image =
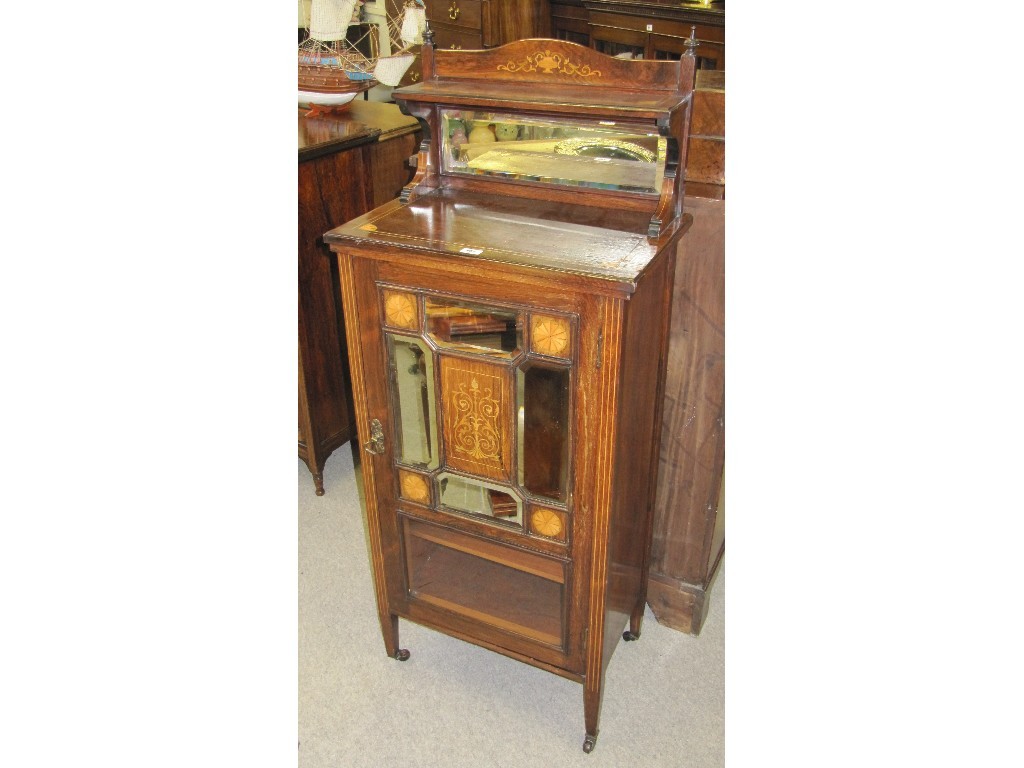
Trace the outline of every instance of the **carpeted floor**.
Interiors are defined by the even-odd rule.
[[[324,474],[325,496],[317,497],[307,468],[298,460],[299,670],[298,768],[462,767],[529,768],[536,766],[603,766],[717,768],[724,765],[724,570],[719,573],[710,593],[710,611],[701,635],[694,637],[660,626],[648,608],[640,640],[618,645],[608,668],[597,746],[589,756],[581,750],[584,735],[582,685],[405,621],[400,622],[401,646],[409,649],[412,657],[404,663],[386,657],[377,619],[364,531],[350,449],[345,445],[329,458]]]

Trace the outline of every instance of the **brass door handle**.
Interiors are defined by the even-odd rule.
[[[375,455],[382,455],[385,450],[385,440],[382,426],[379,420],[375,418],[371,422],[371,438],[363,444],[364,449],[369,453]]]
[[[456,20],[459,16],[460,10],[455,0],[452,1],[448,10],[448,15],[451,20]]]

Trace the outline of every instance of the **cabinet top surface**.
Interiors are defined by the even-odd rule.
[[[445,189],[439,189],[405,204],[395,200],[325,234],[327,244],[360,243],[419,250],[442,255],[456,254],[484,260],[557,271],[631,284],[679,230],[670,232],[655,242],[647,238],[649,216],[638,211],[575,205]]]

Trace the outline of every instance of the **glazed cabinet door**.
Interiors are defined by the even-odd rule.
[[[379,548],[389,612],[577,673],[582,665],[581,643],[571,629],[581,621],[574,613],[582,602],[574,554],[573,461],[577,316],[562,309],[539,308],[526,296],[504,295],[501,301],[458,291],[458,284],[382,278],[370,264],[356,260],[361,348],[368,417],[377,436],[365,447],[372,455],[373,477]]]

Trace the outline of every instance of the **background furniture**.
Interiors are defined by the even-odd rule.
[[[395,92],[396,101],[430,126],[431,142],[421,150],[416,176],[400,197],[326,234],[325,239],[338,255],[362,457],[367,523],[381,629],[387,654],[404,661],[410,653],[399,645],[399,618],[409,619],[583,684],[587,753],[595,744],[607,665],[619,640],[638,639],[645,607],[671,301],[677,247],[690,222],[681,207],[694,60],[652,62],[616,60],[577,45],[545,39],[518,41],[491,51],[422,50],[423,82]],[[460,133],[482,140],[460,144]]]
[[[627,54],[648,59],[675,59],[686,53],[685,40],[691,35],[691,27],[696,27],[696,36],[700,44],[696,53],[698,69],[725,70],[725,15],[724,2],[705,5],[698,2],[688,3],[664,0],[553,0],[551,4],[552,36],[590,46],[609,55]]]
[[[550,36],[550,8],[548,0],[425,0],[429,24],[434,33],[434,44],[436,48],[459,49],[478,49],[495,47],[517,39]]]
[[[686,175],[686,209],[693,217],[693,226],[681,246],[675,281],[653,546],[647,601],[660,623],[688,633],[699,634],[708,610],[707,595],[724,554],[724,242],[725,218],[724,135],[724,72],[705,70],[697,72]]]
[[[419,142],[418,122],[401,114],[395,105],[355,100],[340,114],[306,118],[302,109],[298,113],[298,453],[312,472],[317,494],[323,494],[322,471],[329,454],[355,435],[336,267],[322,239],[323,232],[396,196],[413,173],[404,164]]]

